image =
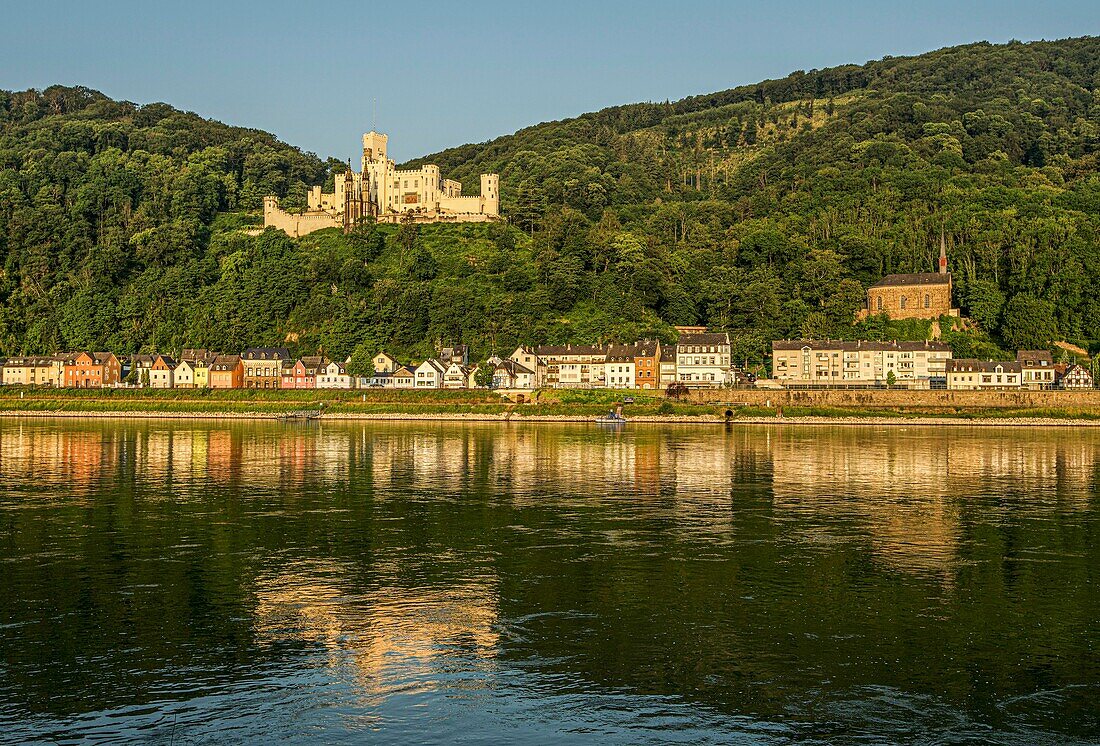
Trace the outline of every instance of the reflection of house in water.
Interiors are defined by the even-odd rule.
[[[104,469],[113,468],[117,457],[117,438],[108,436],[100,428],[86,429],[46,428],[22,425],[14,428],[0,428],[0,480],[7,485],[23,482],[31,486],[38,487],[53,484],[63,484],[73,492],[85,492],[97,485],[103,477]]]
[[[301,563],[257,579],[255,586],[255,627],[260,643],[304,642],[324,646],[332,667],[353,666],[355,678],[367,693],[385,693],[396,680],[404,687],[411,677],[426,685],[457,656],[488,661],[497,655],[499,603],[495,590],[484,584],[430,588],[383,587],[365,592],[352,586],[351,571],[334,564]]]
[[[240,451],[240,438],[235,438],[231,430],[219,428],[208,431],[207,440],[207,453],[206,462],[207,478],[214,482],[221,484],[228,484],[237,480],[239,467],[241,462]]]
[[[777,514],[801,518],[794,525],[804,541],[836,541],[835,531],[840,530],[833,518],[850,518],[856,531],[867,533],[874,556],[895,569],[925,573],[951,572],[954,568],[960,535],[959,517],[943,477],[948,467],[948,453],[940,440],[919,431],[831,430],[826,437],[817,437],[817,432],[791,429],[772,437],[774,506]],[[829,518],[827,523],[813,520],[818,515]]]
[[[999,494],[1001,501],[1024,500],[1028,506],[1041,509],[1068,482],[1084,501],[1094,482],[1097,443],[1068,431],[1037,439],[1027,430],[961,430],[838,428],[823,432],[794,428],[773,433],[771,444],[774,504],[777,514],[799,516],[803,540],[835,541],[813,516],[849,517],[857,530],[867,532],[874,555],[890,567],[913,572],[954,573],[968,495]]]

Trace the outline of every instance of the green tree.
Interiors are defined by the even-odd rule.
[[[489,388],[492,383],[494,372],[494,366],[487,361],[482,361],[478,366],[475,375],[475,383],[482,388]]]
[[[1055,306],[1051,303],[1023,293],[1012,297],[1006,305],[1000,332],[1002,338],[1010,350],[1031,349],[1041,349],[1048,348],[1057,335],[1055,319]]]
[[[366,344],[360,344],[354,349],[347,362],[345,368],[347,373],[354,378],[369,378],[373,376],[375,372],[373,361],[373,357],[376,351],[372,346],[370,347]]]
[[[965,295],[965,305],[969,316],[987,330],[997,329],[1005,302],[1005,296],[995,282],[988,280],[974,280],[968,284]]]

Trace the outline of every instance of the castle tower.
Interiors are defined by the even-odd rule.
[[[377,132],[373,131],[363,134],[363,156],[364,170],[367,163],[374,162],[385,161],[387,157],[387,152],[388,136]]]
[[[499,216],[499,176],[496,174],[482,174],[480,178],[481,180],[481,209],[484,214],[495,216]]]

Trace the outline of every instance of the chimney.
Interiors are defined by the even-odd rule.
[[[945,236],[941,228],[941,241],[938,268],[939,274],[943,275],[947,275],[947,262]]]

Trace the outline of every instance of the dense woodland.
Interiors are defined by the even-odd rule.
[[[302,206],[307,185],[327,183],[344,166],[297,150],[260,131],[230,127],[159,104],[136,106],[79,87],[0,93],[0,355],[102,347],[122,352],[287,343],[297,352],[341,356],[385,346],[405,358],[426,355],[437,341],[469,343],[479,357],[521,342],[626,341],[647,335],[674,340],[673,324],[698,323],[733,332],[739,361],[762,361],[770,339],[793,336],[923,337],[928,323],[851,322],[866,287],[889,272],[932,271],[941,241],[947,244],[959,304],[970,321],[944,334],[959,355],[988,355],[1065,340],[1096,351],[1100,335],[1100,38],[968,46],[817,71],[672,103],[621,106],[424,157],[471,186],[481,171],[499,171],[508,225],[362,227],[349,236],[328,230],[295,241],[273,230],[252,238],[239,230],[257,223],[263,194],[278,194],[290,207]]]

